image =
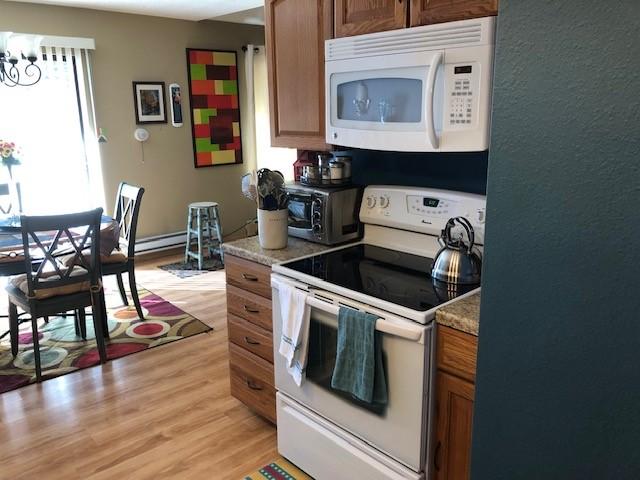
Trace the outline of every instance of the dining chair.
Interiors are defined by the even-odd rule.
[[[116,197],[114,217],[119,226],[119,244],[111,254],[101,256],[103,276],[115,275],[122,300],[125,305],[129,305],[123,279],[123,274],[128,274],[129,286],[134,305],[140,320],[144,320],[143,313],[139,298],[135,276],[135,247],[137,226],[141,201],[145,188],[121,182]]]
[[[14,357],[18,354],[18,307],[24,310],[31,318],[33,350],[37,382],[42,379],[38,326],[38,319],[75,310],[78,314],[76,321],[85,322],[84,309],[91,306],[95,336],[100,359],[103,364],[107,359],[104,332],[106,318],[99,257],[100,239],[100,229],[102,208],[89,211],[71,214],[47,216],[21,216],[21,226],[25,273],[10,278],[6,288],[9,299],[9,315],[11,350]],[[75,261],[68,266],[65,260],[71,251]],[[34,260],[40,260],[37,269],[33,269]],[[52,239],[43,239],[48,234],[53,234]],[[86,325],[82,330],[86,332]]]

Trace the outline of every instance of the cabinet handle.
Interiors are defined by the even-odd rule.
[[[259,391],[263,390],[263,388],[255,384],[252,380],[248,379],[246,381],[247,386],[251,389],[254,390]]]
[[[242,273],[242,276],[244,280],[253,282],[257,282],[258,280],[259,279],[255,276],[250,274],[244,273]]]
[[[434,451],[434,467],[436,471],[440,471],[440,452],[442,444],[439,440]]]
[[[250,337],[246,336],[245,335],[244,339],[247,344],[254,345],[260,345],[260,342],[250,339]]]
[[[244,310],[249,313],[256,314],[260,313],[261,312],[257,309],[250,307],[246,305],[244,305]]]

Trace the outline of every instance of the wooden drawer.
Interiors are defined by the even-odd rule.
[[[230,255],[225,255],[225,263],[226,279],[227,283],[269,299],[271,298],[271,289],[270,280],[271,268],[263,265]]]
[[[272,331],[272,305],[271,301],[263,297],[227,284],[227,311],[269,331]]]
[[[439,325],[437,335],[437,368],[475,383],[477,353],[477,337],[448,327]]]
[[[230,371],[230,380],[231,394],[250,408],[274,423],[276,422],[275,389],[274,385],[273,366],[261,358],[238,346],[233,343],[229,343]]]
[[[255,354],[272,363],[273,363],[273,347],[272,332],[264,329],[230,313],[227,315],[228,323],[228,332],[229,340],[239,346]]]

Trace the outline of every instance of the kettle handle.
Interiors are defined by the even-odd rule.
[[[443,235],[445,238],[445,242],[451,241],[451,230],[457,223],[461,225],[465,230],[469,240],[469,245],[466,252],[470,254],[475,243],[475,235],[474,230],[470,222],[464,217],[460,216],[458,217],[454,217],[449,219],[444,230]]]

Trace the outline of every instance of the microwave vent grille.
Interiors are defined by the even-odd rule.
[[[326,61],[346,59],[360,57],[386,55],[452,48],[486,45],[493,43],[493,16],[481,19],[447,23],[382,32],[357,36],[341,38],[327,41],[325,55]]]

